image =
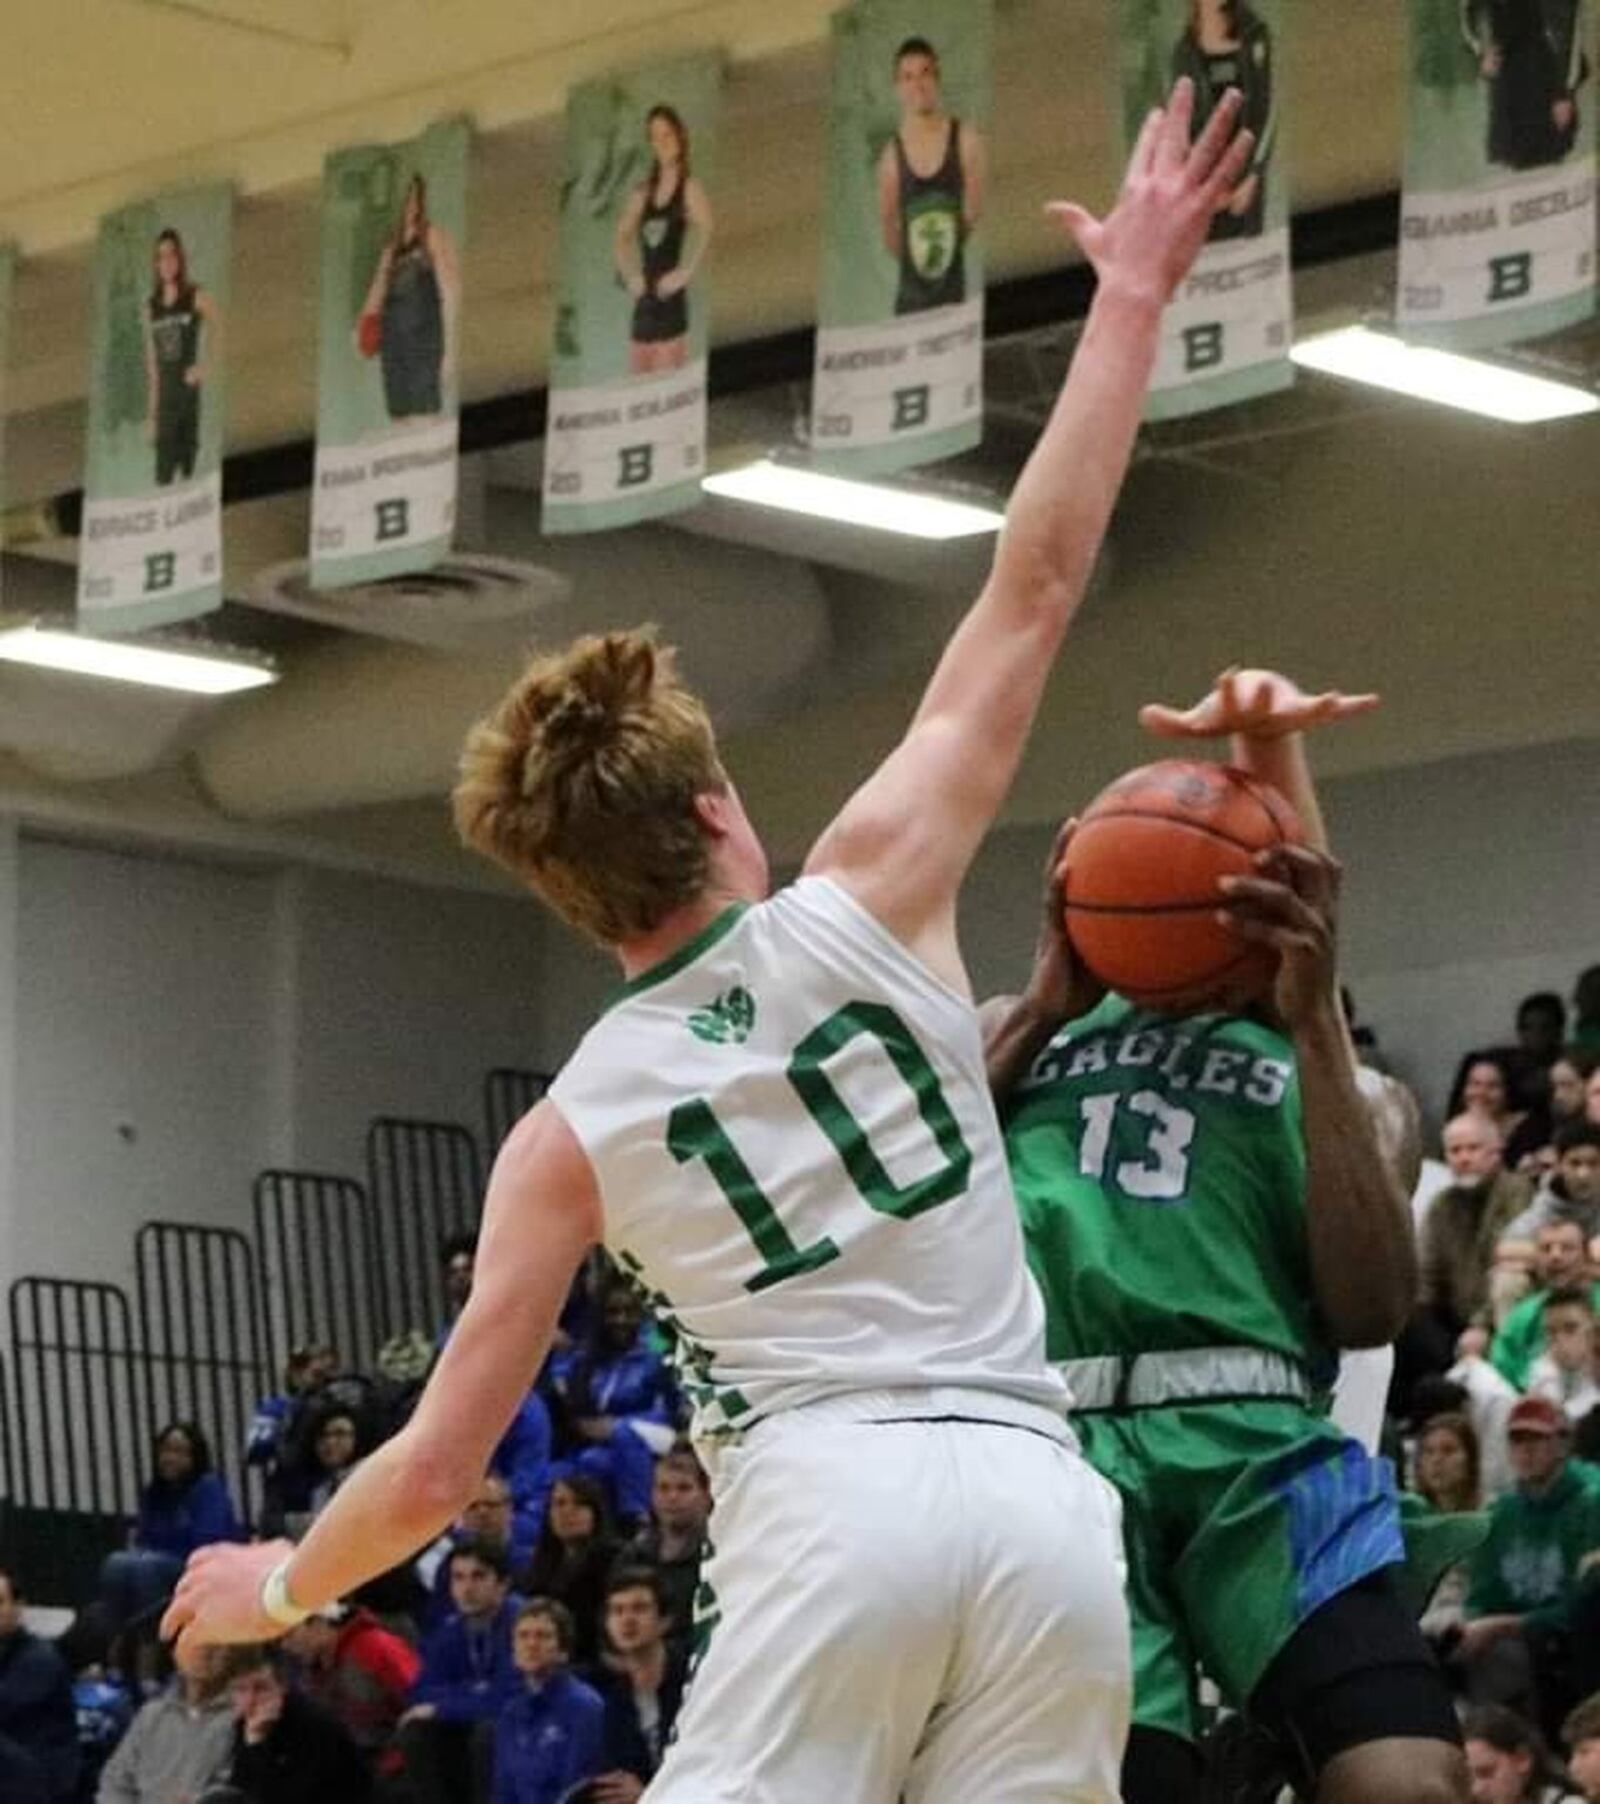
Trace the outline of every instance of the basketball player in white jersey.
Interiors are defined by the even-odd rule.
[[[562,917],[613,949],[630,981],[499,1155],[489,1188],[473,1292],[408,1426],[359,1466],[301,1545],[206,1550],[192,1560],[163,1625],[181,1646],[269,1637],[411,1555],[457,1517],[545,1355],[574,1269],[597,1240],[638,1278],[677,1337],[717,1498],[701,1625],[711,1636],[651,1804],[1030,1804],[1115,1800],[1130,1685],[1115,1502],[1078,1456],[1043,1351],[1041,1305],[1026,1270],[954,918],[959,882],[1012,781],[1053,657],[1084,591],[1133,444],[1162,312],[1251,152],[1229,105],[1190,148],[1193,91],[1184,83],[1145,126],[1118,202],[1106,220],[1059,206],[1101,279],[1067,386],[1016,489],[988,584],[947,648],[906,737],[821,836],[799,881],[767,900],[767,861],[718,758],[707,717],[647,633],[615,633],[536,660],[467,745],[455,803],[464,837],[517,872]]]

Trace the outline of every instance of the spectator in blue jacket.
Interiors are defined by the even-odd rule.
[[[535,1388],[527,1394],[491,1459],[490,1471],[508,1484],[511,1500],[510,1542],[512,1570],[517,1571],[532,1555],[543,1526],[552,1477],[552,1424],[544,1397]]]
[[[171,1423],[160,1431],[154,1443],[154,1475],[143,1491],[129,1549],[110,1555],[101,1570],[101,1592],[115,1629],[165,1604],[190,1555],[200,1547],[245,1538],[224,1480],[213,1468],[209,1446],[201,1430],[191,1423]]]
[[[522,1686],[512,1659],[512,1631],[518,1605],[509,1592],[509,1568],[504,1551],[485,1540],[458,1545],[448,1557],[453,1611],[424,1638],[421,1649],[421,1669],[400,1727],[406,1777],[419,1804],[471,1804],[487,1793],[492,1760],[494,1726],[503,1708]]]
[[[0,1775],[6,1782],[2,1795],[8,1800],[28,1798],[30,1792],[45,1804],[63,1804],[74,1796],[79,1770],[75,1708],[70,1674],[56,1648],[23,1626],[23,1596],[14,1576],[0,1568]]]
[[[602,1771],[604,1704],[597,1693],[568,1670],[573,1646],[573,1623],[569,1611],[551,1599],[534,1599],[520,1607],[514,1624],[513,1657],[524,1688],[503,1709],[496,1729],[493,1804],[562,1804],[572,1788]]]
[[[676,1437],[679,1401],[669,1368],[645,1335],[643,1303],[633,1285],[618,1278],[606,1288],[595,1332],[587,1345],[554,1368],[551,1383],[562,1413],[564,1456],[556,1466],[556,1476],[580,1474],[596,1478],[606,1489],[616,1517],[631,1529],[649,1516],[655,1456],[670,1448]]]

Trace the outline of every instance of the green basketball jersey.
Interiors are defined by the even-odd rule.
[[[1048,1356],[1054,1360],[1224,1345],[1254,1345],[1330,1371],[1333,1354],[1314,1311],[1305,1216],[1306,1158],[1299,1088],[1292,1046],[1282,1034],[1248,1018],[1210,1014],[1174,1018],[1111,997],[1092,1013],[1061,1028],[1009,1099],[1005,1136],[1031,1265],[1046,1302]]]

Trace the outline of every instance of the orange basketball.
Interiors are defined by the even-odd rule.
[[[1131,771],[1104,790],[1081,817],[1066,854],[1062,884],[1069,937],[1079,957],[1102,982],[1131,1000],[1163,1008],[1191,1008],[1226,989],[1230,996],[1263,994],[1272,984],[1278,959],[1271,949],[1243,939],[1217,918],[1222,876],[1251,873],[1255,854],[1278,843],[1303,841],[1303,832],[1294,811],[1278,791],[1234,767],[1173,759]]]

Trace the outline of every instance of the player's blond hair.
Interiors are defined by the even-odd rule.
[[[608,946],[652,930],[702,891],[709,875],[709,846],[696,814],[695,798],[727,787],[706,710],[678,679],[673,652],[644,629],[581,638],[560,653],[536,656],[492,713],[472,728],[463,748],[452,810],[461,840],[513,872],[575,929]]]

